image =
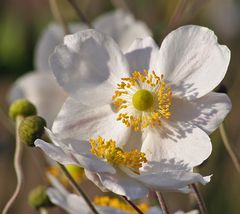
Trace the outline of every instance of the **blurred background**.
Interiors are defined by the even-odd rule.
[[[14,135],[14,129],[7,121],[5,117],[8,110],[7,96],[12,83],[19,77],[25,73],[33,70],[33,64],[34,50],[37,42],[41,34],[45,28],[53,19],[47,0],[1,0],[0,15],[0,103],[1,110],[0,118],[0,211],[14,190],[16,183],[16,179],[13,167],[13,156],[15,144]],[[232,56],[229,69],[223,83],[226,87],[233,104],[233,108],[225,121],[225,126],[235,152],[240,155],[240,119],[239,115],[240,103],[239,95],[240,85],[240,1],[236,0],[136,0],[126,1],[127,5],[136,19],[144,21],[152,31],[156,41],[160,42],[169,30],[185,24],[194,24],[206,26],[214,31],[218,37],[220,44],[226,44],[231,51]],[[207,205],[208,213],[212,214],[219,213],[240,214],[240,176],[236,171],[224,147],[217,129],[211,136],[214,149],[210,158],[198,168],[203,175],[213,174],[211,183],[203,187],[200,187]],[[23,163],[25,178],[24,188],[19,198],[12,208],[10,213],[37,213],[27,204],[28,193],[33,187],[44,182],[44,171],[43,167],[44,163],[41,152],[36,149],[24,148]],[[91,21],[103,13],[113,10],[118,6],[117,1],[99,0],[78,0],[77,2],[87,17]],[[172,212],[180,208],[184,210],[188,210],[192,207],[196,207],[186,195],[173,193],[165,193],[165,197],[170,210]],[[67,1],[63,0],[58,0],[61,11],[68,22],[75,21],[80,21]],[[55,209],[50,212],[57,213],[61,211]],[[89,188],[89,184],[86,181],[85,188]]]

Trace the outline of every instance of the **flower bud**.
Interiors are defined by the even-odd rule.
[[[37,113],[37,111],[35,107],[32,103],[25,99],[19,99],[15,101],[10,105],[9,112],[9,117],[14,120],[16,120],[16,117],[19,116],[28,117],[26,116],[36,115]]]
[[[33,208],[38,209],[42,207],[49,207],[53,206],[53,205],[50,200],[46,192],[47,188],[48,187],[43,186],[39,186],[37,187],[31,191],[28,197],[28,201],[29,205]]]
[[[46,125],[46,121],[42,118],[38,116],[28,116],[30,117],[26,117],[20,124],[19,129],[19,135],[21,143],[23,143],[29,146],[34,146],[34,141],[37,139],[42,137],[45,131],[44,128]]]

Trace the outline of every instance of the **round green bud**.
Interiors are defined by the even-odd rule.
[[[23,143],[29,146],[34,146],[34,141],[37,139],[42,137],[45,131],[44,127],[46,127],[46,121],[42,118],[38,116],[28,116],[30,117],[26,117],[20,124],[19,129],[19,135],[21,143]]]
[[[11,104],[9,108],[9,117],[14,120],[16,120],[16,117],[19,116],[28,117],[26,116],[36,115],[37,113],[37,111],[35,107],[32,103],[25,99],[18,99]]]
[[[28,202],[31,207],[35,209],[38,209],[42,207],[49,207],[53,206],[53,205],[48,196],[46,192],[47,188],[48,187],[42,186],[38,186],[30,192],[28,198]]]

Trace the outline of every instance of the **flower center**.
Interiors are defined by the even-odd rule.
[[[137,213],[131,206],[127,204],[122,201],[121,201],[117,198],[113,198],[106,196],[96,196],[94,199],[94,204],[98,206],[105,206],[114,208],[119,209],[123,211],[128,212],[132,214],[137,214]],[[137,205],[140,210],[144,213],[146,213],[149,209],[149,208],[148,204],[144,203],[141,203]]]
[[[142,164],[147,162],[147,160],[144,153],[135,150],[124,152],[121,148],[117,147],[116,146],[116,142],[111,139],[109,141],[105,141],[100,135],[97,139],[90,139],[89,144],[90,142],[91,146],[90,152],[99,158],[103,159],[108,162],[114,165],[119,166],[124,166],[130,169],[134,172],[138,174],[139,174],[139,170],[142,166]]]
[[[132,101],[133,105],[136,109],[140,111],[144,111],[152,107],[153,103],[154,103],[154,99],[152,94],[148,90],[142,89],[138,90],[132,97]]]
[[[153,127],[157,125],[161,125],[161,119],[163,118],[168,119],[171,115],[170,109],[172,102],[172,93],[171,88],[167,86],[163,79],[163,75],[159,76],[153,71],[150,73],[144,69],[144,72],[134,71],[130,77],[126,78],[122,78],[122,82],[117,85],[117,89],[114,94],[112,98],[114,106],[117,108],[118,114],[117,120],[122,121],[127,127],[131,127],[136,131],[142,130],[148,126]]]

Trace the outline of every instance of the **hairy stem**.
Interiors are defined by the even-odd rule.
[[[220,134],[225,147],[235,167],[238,173],[240,173],[240,163],[239,159],[235,153],[234,152],[230,144],[230,142],[225,129],[223,123],[222,123],[219,128]]]
[[[115,7],[123,10],[127,12],[130,12],[130,10],[125,0],[111,0],[111,1],[114,6]]]
[[[192,184],[190,185],[194,192],[195,197],[197,201],[200,212],[200,214],[206,214],[207,212],[207,210],[206,205],[202,196],[196,184]]]
[[[57,0],[49,0],[49,2],[52,14],[55,20],[56,21],[61,25],[63,29],[65,34],[69,34],[70,32],[70,31],[62,14],[59,9],[57,2]]]
[[[23,182],[23,176],[21,160],[22,160],[22,145],[20,141],[18,129],[20,124],[23,119],[23,117],[21,116],[17,116],[16,121],[16,144],[14,158],[14,168],[16,173],[17,181],[17,185],[14,192],[9,200],[5,206],[3,210],[3,214],[7,214],[9,210],[13,204],[20,192],[22,188]]]
[[[64,174],[68,179],[70,183],[73,187],[83,198],[88,205],[90,209],[91,209],[94,214],[98,214],[98,211],[97,211],[88,197],[78,184],[76,182],[67,170],[65,166],[59,163],[58,164]]]
[[[161,192],[157,191],[156,190],[157,199],[158,197],[159,204],[162,210],[163,214],[169,214],[169,212],[165,201],[163,196]]]
[[[93,28],[90,22],[80,8],[75,0],[67,0],[72,7],[75,11],[76,13],[85,24],[88,25],[89,28]]]
[[[121,196],[135,211],[139,214],[143,214],[143,212],[131,201],[125,196]]]

